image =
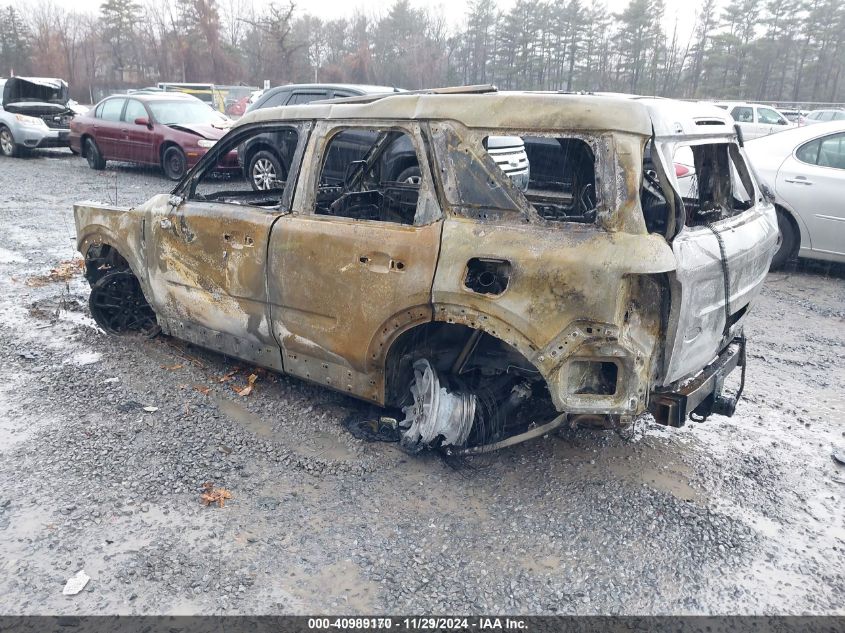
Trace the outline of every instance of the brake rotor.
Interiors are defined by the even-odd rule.
[[[477,403],[475,395],[461,392],[451,392],[442,385],[437,373],[427,360],[422,359],[415,362],[413,366],[414,376],[410,386],[412,403],[403,408],[404,418],[400,424],[401,434],[401,444],[407,451],[418,452],[440,439],[440,445],[462,446],[469,436],[475,416]]]

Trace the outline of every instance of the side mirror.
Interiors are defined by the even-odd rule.
[[[778,121],[778,125],[788,125],[789,122],[783,119],[781,119]]]
[[[142,125],[147,127],[152,130],[152,125],[150,121],[147,117],[139,117],[134,120],[134,124],[137,125]]]

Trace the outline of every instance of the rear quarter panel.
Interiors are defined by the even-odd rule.
[[[534,225],[484,223],[461,218],[448,218],[444,224],[441,253],[433,288],[434,319],[476,327],[512,345],[537,367],[546,379],[556,407],[572,412],[590,411],[590,403],[566,395],[566,360],[571,357],[615,356],[632,372],[632,385],[648,386],[659,327],[659,305],[647,305],[649,298],[643,296],[635,278],[672,271],[676,264],[670,247],[661,236],[607,231],[595,226],[572,224],[541,231]],[[475,293],[464,285],[468,261],[475,257],[508,260],[513,270],[507,289],[498,296]],[[645,406],[645,393],[631,404],[631,392],[620,388],[616,413],[633,413]],[[651,322],[641,328],[638,319]]]

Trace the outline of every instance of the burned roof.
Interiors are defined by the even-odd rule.
[[[652,135],[652,123],[647,106],[635,100],[613,96],[546,93],[504,92],[490,92],[481,94],[393,94],[365,103],[314,103],[307,105],[283,106],[261,109],[249,112],[238,121],[236,126],[257,122],[268,122],[277,120],[352,119],[453,120],[471,128],[489,128],[595,130],[616,130],[647,136]]]

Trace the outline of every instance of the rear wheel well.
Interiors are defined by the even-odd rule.
[[[437,447],[441,441],[459,446],[464,442],[469,446],[489,444],[518,433],[532,423],[545,422],[557,415],[545,380],[539,370],[513,346],[479,329],[459,324],[439,322],[429,322],[410,329],[398,337],[388,351],[385,368],[385,393],[387,406],[402,408],[399,425],[404,449],[416,452],[426,444]],[[436,437],[426,437],[422,434],[435,433]],[[433,374],[437,380],[426,378]]]
[[[794,243],[785,257],[781,257],[778,252],[773,261],[773,267],[781,266],[796,257],[801,247],[801,232],[797,221],[791,212],[783,206],[776,204],[774,208],[786,219],[790,226],[793,233],[792,239],[794,239]]]
[[[392,181],[397,180],[399,175],[407,168],[415,166],[419,166],[418,158],[413,153],[396,159],[396,163],[392,167],[390,176],[387,180]]]
[[[80,137],[80,156],[87,157],[86,148],[87,143],[88,139],[94,138],[89,134],[85,134]]]
[[[482,331],[465,325],[442,322],[427,322],[403,332],[391,345],[385,358],[385,398],[388,405],[397,406],[406,397],[405,391],[409,382],[413,363],[420,358],[426,358],[438,372],[471,386],[486,379],[510,375],[516,380],[523,379],[533,382],[545,382],[539,370],[515,348],[504,341]],[[457,364],[463,365],[458,376],[454,372]],[[461,364],[459,360],[462,354],[466,355]]]
[[[272,153],[279,161],[282,166],[287,170],[287,166],[274,146],[268,142],[262,141],[249,147],[249,151],[244,158],[243,167],[245,172],[249,170],[250,164],[257,153],[261,151],[266,151]]]

